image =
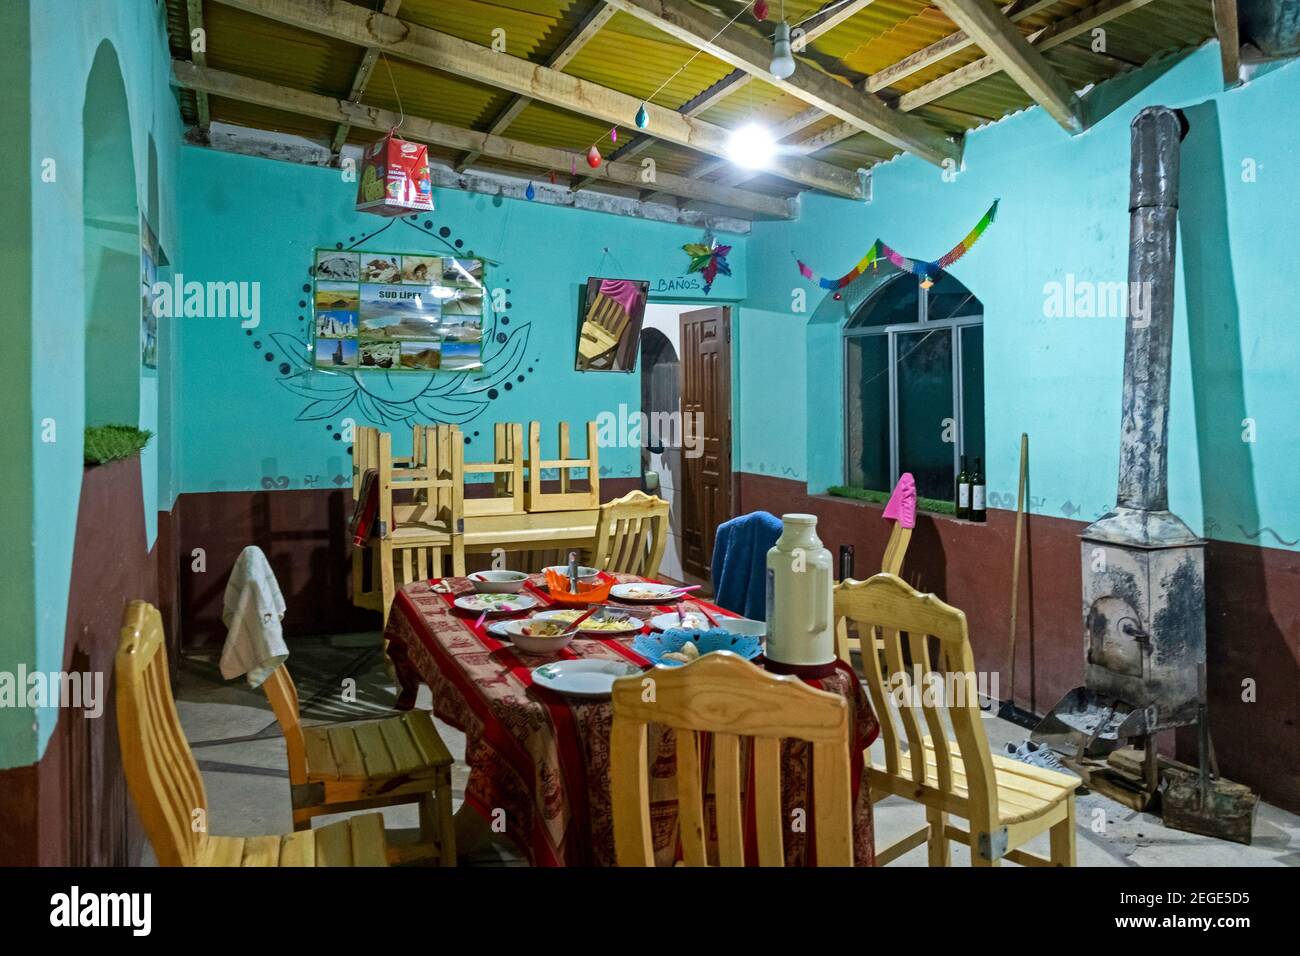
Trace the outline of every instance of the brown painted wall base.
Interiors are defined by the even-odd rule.
[[[160,513],[158,535],[152,552],[146,544],[139,459],[130,459],[84,470],[65,632],[63,670],[104,674],[103,713],[91,720],[79,710],[61,709],[56,728],[39,763],[0,772],[0,865],[124,865],[137,863],[143,846],[143,832],[131,804],[122,773],[117,731],[113,666],[125,604],[136,598],[160,604],[168,622],[175,604],[172,562],[159,556],[171,553],[172,527],[170,514]],[[172,663],[178,660],[172,638]]]
[[[352,509],[350,489],[196,493],[181,495],[176,504],[179,525],[177,563],[180,586],[180,624],[185,647],[220,644],[226,635],[221,616],[225,585],[238,555],[249,544],[262,548],[272,566],[287,606],[283,625],[287,637],[379,629],[378,613],[353,607],[350,597],[351,539],[346,532]],[[611,500],[639,487],[638,479],[606,479],[601,482],[601,500]],[[197,570],[197,551],[201,551],[205,570]]]
[[[1210,679],[1209,711],[1217,756],[1224,775],[1254,787],[1272,803],[1300,813],[1300,554],[1211,540],[1206,553],[1207,656]],[[1080,546],[1081,522],[1033,515],[1026,520],[1026,564],[1022,567],[1014,686],[1017,705],[1039,714],[1049,711],[1065,693],[1084,682]],[[902,574],[914,587],[935,593],[966,613],[978,668],[998,674],[1002,699],[1010,696],[1011,680],[1008,669],[1010,586],[1015,521],[1013,512],[989,511],[987,524],[976,524],[932,514],[919,514]],[[807,512],[819,516],[819,535],[833,554],[841,544],[854,544],[857,577],[868,577],[878,566],[890,529],[880,505],[826,496],[809,496],[804,483],[742,472],[738,511]],[[1178,755],[1195,764],[1195,733],[1178,732]]]

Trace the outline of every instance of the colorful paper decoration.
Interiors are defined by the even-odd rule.
[[[719,244],[711,233],[706,233],[702,242],[685,244],[682,248],[691,258],[688,274],[700,272],[704,281],[703,290],[708,295],[718,274],[732,276],[727,257],[733,247]]]
[[[635,123],[638,128],[643,130],[647,128],[649,124],[649,117],[645,104],[642,104],[637,111],[635,118]]]
[[[536,195],[536,191],[532,182],[530,180],[525,192],[525,198],[529,201],[533,201]]]
[[[356,203],[356,210],[386,216],[400,216],[412,212],[433,211],[433,203],[426,145],[404,141],[390,132],[365,150],[362,161],[363,168],[359,179]]]
[[[589,150],[586,157],[588,165],[592,168],[598,168],[602,162],[602,155],[594,144]]]
[[[929,288],[940,271],[946,269],[968,252],[994,220],[1000,200],[995,200],[983,217],[963,240],[936,261],[909,260],[877,238],[865,255],[851,271],[836,279],[829,279],[821,277],[802,261],[796,258],[800,273],[809,280],[816,282],[822,289],[837,290],[845,288],[865,272],[868,267],[875,267],[882,258],[903,271],[911,272],[921,278],[923,287]]]
[[[755,20],[759,22],[765,21],[769,14],[769,6],[766,0],[755,0],[752,7],[752,14]]]

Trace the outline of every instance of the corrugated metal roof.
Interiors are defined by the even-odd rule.
[[[347,97],[365,50],[205,0],[209,67],[337,98]],[[624,13],[616,13],[564,69],[568,74],[677,110],[733,71],[730,66]],[[487,47],[499,38],[510,55],[545,64],[603,0],[404,0],[398,17]],[[1090,32],[1046,52],[1046,58],[1076,90],[1168,53],[1198,45],[1214,35],[1212,0],[1155,0],[1105,23],[1105,53],[1093,52]],[[810,43],[804,62],[851,81],[871,75],[953,33],[956,28],[929,0],[876,0]],[[513,97],[507,92],[392,57],[381,58],[362,97],[363,103],[486,131]],[[913,114],[952,135],[1033,105],[1029,97],[1003,73],[995,73],[916,108]],[[533,101],[503,133],[519,140],[582,153],[594,141],[609,155],[608,124],[571,111]],[[809,109],[803,101],[758,79],[743,85],[699,115],[702,120],[730,129],[752,118],[774,126]],[[327,141],[334,134],[331,124],[211,96],[210,107],[213,120],[285,131]],[[851,169],[896,156],[896,147],[860,132],[817,152],[816,159]],[[985,56],[973,43],[897,81],[879,95],[888,103]],[[660,141],[640,153],[666,172],[689,175],[707,158],[691,149]],[[1091,7],[1087,0],[1059,0],[1017,22],[1025,35]],[[780,0],[770,0],[772,19],[758,25],[738,0],[711,0],[705,5],[729,17],[740,12],[735,28],[769,37],[780,10]],[[186,0],[167,0],[167,19],[173,57],[190,59]],[[785,17],[796,26],[834,0],[785,0]],[[746,188],[791,195],[798,187],[769,175],[746,182]],[[840,125],[827,116],[788,137],[787,145],[816,136]],[[184,91],[180,104],[187,123],[197,119],[193,94]],[[629,116],[619,146],[637,134]],[[353,141],[371,141],[373,132],[353,131]],[[382,0],[354,0],[368,9],[379,9]],[[511,165],[483,160],[485,167],[508,169]]]

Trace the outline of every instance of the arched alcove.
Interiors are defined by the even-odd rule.
[[[140,416],[141,318],[142,285],[138,205],[127,96],[121,70],[114,48],[107,42],[100,45],[88,78],[83,113],[83,207],[85,299],[85,420],[87,425],[118,424],[138,425]]]

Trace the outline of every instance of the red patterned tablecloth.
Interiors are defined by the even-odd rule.
[[[402,588],[396,596],[385,634],[402,689],[398,707],[411,707],[420,681],[432,688],[435,715],[465,733],[469,779],[464,800],[499,832],[504,832],[534,866],[613,865],[615,861],[609,778],[609,747],[613,709],[608,701],[570,699],[533,685],[530,670],[549,659],[582,657],[627,660],[646,667],[649,662],[631,650],[632,637],[580,637],[557,655],[530,655],[474,626],[477,618],[453,607],[454,597],[474,590],[465,578],[450,578],[442,582],[418,582]],[[874,858],[872,813],[867,786],[860,786],[862,750],[877,736],[878,723],[859,681],[851,669],[839,663],[831,674],[807,683],[845,696],[852,708],[855,864],[871,865]],[[674,739],[672,730],[651,726],[647,743],[651,761],[651,813],[657,861],[662,865],[678,858]],[[795,808],[810,808],[810,748],[801,741],[783,741],[782,794],[787,820],[796,819]],[[786,865],[810,863],[811,835],[786,829]],[[529,581],[529,593],[548,603],[537,578]],[[646,618],[670,607],[628,608]],[[753,806],[747,810],[747,844],[753,840]],[[695,602],[716,615],[733,616],[708,602]],[[712,800],[706,797],[705,816],[712,822]],[[746,859],[757,859],[754,845],[746,846]],[[632,575],[616,575],[623,582],[643,580]]]

